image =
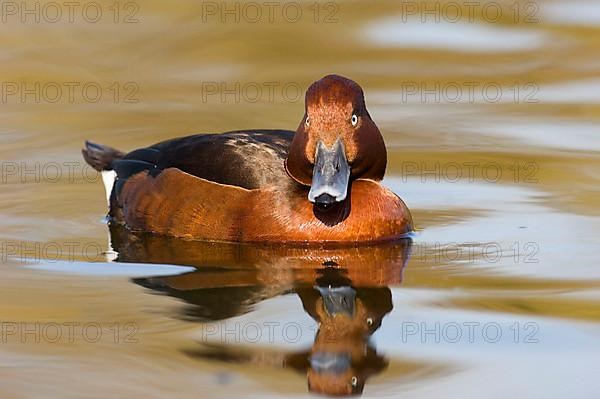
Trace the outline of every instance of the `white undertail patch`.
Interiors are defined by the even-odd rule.
[[[101,172],[103,182],[105,190],[108,207],[110,208],[110,198],[112,191],[116,178],[116,173],[114,170],[106,171],[106,170]],[[105,257],[108,262],[114,262],[118,255],[113,249],[112,246],[110,232],[108,236],[107,250],[103,252]]]
[[[102,171],[101,173],[104,186],[108,205],[110,206],[110,198],[112,191],[116,178],[116,173],[113,169],[109,171]]]

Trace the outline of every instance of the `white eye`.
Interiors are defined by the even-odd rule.
[[[358,383],[358,380],[356,376],[353,376],[351,380],[351,385],[354,387],[356,387]]]
[[[356,126],[358,122],[358,118],[356,114],[353,114],[351,118],[351,124],[354,126]]]
[[[310,119],[308,115],[307,116],[305,121],[305,125],[308,127],[310,123]]]
[[[369,318],[366,319],[367,325],[370,326],[373,324],[373,319],[369,317]]]

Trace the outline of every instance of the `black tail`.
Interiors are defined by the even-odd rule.
[[[86,141],[85,146],[82,150],[83,157],[88,164],[98,171],[113,170],[113,161],[123,158],[126,155],[122,152],[113,148],[88,141]]]

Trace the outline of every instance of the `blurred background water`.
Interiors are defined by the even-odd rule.
[[[356,386],[368,397],[565,397],[592,398],[599,394],[600,272],[597,261],[600,193],[600,3],[596,1],[460,1],[226,2],[145,0],[126,2],[3,2],[0,29],[0,149],[2,188],[0,192],[0,274],[0,381],[3,397],[158,397],[305,396],[321,387]],[[288,250],[163,242],[141,237],[125,239],[113,231],[114,252],[110,252],[104,192],[99,177],[84,167],[79,151],[85,138],[129,150],[179,135],[253,128],[296,128],[303,114],[303,92],[311,82],[331,72],[348,76],[363,85],[369,110],[386,139],[389,159],[385,183],[406,201],[418,230],[411,246],[345,251]],[[326,302],[339,296],[338,287],[353,287],[341,296],[355,304],[353,324],[327,314]],[[326,352],[352,358],[351,374],[318,374]],[[332,333],[336,345],[321,341]]]

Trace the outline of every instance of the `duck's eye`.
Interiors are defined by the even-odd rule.
[[[358,385],[358,380],[356,376],[353,376],[351,379],[351,384],[354,388],[355,387]]]
[[[307,116],[305,121],[305,125],[308,127],[310,123],[310,118],[311,117]]]
[[[352,126],[356,126],[358,122],[358,116],[355,114],[353,114],[351,118],[351,122]]]

